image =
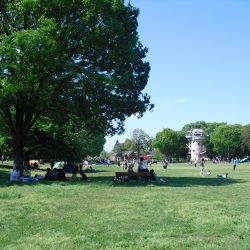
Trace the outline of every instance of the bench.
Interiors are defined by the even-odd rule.
[[[127,172],[116,172],[115,175],[118,178],[122,181],[125,178],[123,177],[128,177],[128,180],[135,179],[137,181],[142,180],[146,180],[144,181],[150,180],[151,175],[150,172],[129,172],[131,173]]]

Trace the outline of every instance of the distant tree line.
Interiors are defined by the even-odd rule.
[[[133,132],[130,139],[128,138],[122,143],[117,141],[112,151],[120,155],[127,151],[135,151],[141,153],[150,152],[154,158],[158,159],[169,158],[174,158],[178,161],[180,159],[187,159],[188,153],[188,149],[186,145],[188,141],[185,136],[188,131],[198,128],[203,129],[206,135],[205,144],[207,151],[208,158],[219,157],[226,158],[239,157],[244,157],[250,154],[250,125],[243,126],[238,124],[232,125],[223,122],[221,123],[210,123],[202,121],[195,122],[184,125],[181,131],[175,131],[169,128],[165,128],[156,134],[154,139],[138,128]]]

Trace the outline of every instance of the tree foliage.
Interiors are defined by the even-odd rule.
[[[105,142],[104,136],[104,132],[100,133],[95,132],[91,131],[87,131],[78,124],[77,125],[72,122],[72,120],[65,124],[61,126],[50,121],[44,120],[41,122],[36,124],[32,130],[33,137],[29,139],[28,143],[28,147],[26,152],[30,152],[30,156],[33,158],[58,159],[69,161],[79,161],[88,156],[95,156],[99,154],[102,150]]]
[[[124,144],[125,143],[121,143],[117,140],[113,148],[112,152],[116,153],[117,155],[121,157],[123,156],[123,152],[125,151]]]
[[[188,150],[186,145],[187,141],[183,132],[174,131],[174,130],[167,128],[166,128],[159,132],[157,134],[153,144],[155,148],[159,149],[160,152],[167,157],[177,157],[177,158],[181,157],[185,157],[185,154],[186,156]]]
[[[136,149],[134,145],[133,144],[132,140],[128,138],[126,138],[123,144],[124,150],[127,151],[136,151]]]
[[[213,150],[210,140],[211,136],[215,131],[217,128],[223,125],[228,125],[224,122],[219,122],[221,123],[215,122],[210,122],[200,121],[196,121],[198,122],[191,123],[184,125],[181,131],[185,133],[186,135],[187,131],[195,129],[203,129],[205,133],[206,137],[205,138],[204,144],[206,148],[206,152],[209,157],[212,157],[215,153]]]
[[[146,151],[148,151],[150,144],[149,144],[151,141],[151,137],[146,133],[142,130],[137,128],[138,129],[136,129],[132,131],[131,140],[131,146],[133,150],[133,151],[137,152],[137,156],[139,159],[139,156],[143,154]]]
[[[250,154],[250,124],[247,125],[243,127],[242,138],[242,143],[243,149],[246,154]]]
[[[185,133],[187,133],[187,131],[195,129],[203,129],[206,134],[206,135],[210,136],[216,129],[217,128],[222,125],[226,125],[226,123],[224,122],[216,123],[218,122],[212,122],[198,121],[196,122],[187,124],[183,126],[181,131]]]
[[[242,152],[242,135],[243,127],[240,125],[223,125],[219,127],[215,130],[215,131],[211,136],[211,141],[213,148],[214,152],[219,155],[226,157],[240,156]]]
[[[11,1],[3,0],[1,4],[0,51],[0,117],[7,127],[9,135],[12,139],[12,144],[15,162],[18,168],[22,168],[24,152],[29,140],[32,136],[34,126],[42,118],[50,118],[54,122],[63,124],[71,119],[72,114],[82,120],[81,129],[85,131],[100,131],[106,134],[123,133],[125,118],[136,113],[140,116],[150,107],[150,98],[148,94],[142,92],[147,83],[149,71],[149,64],[144,61],[147,51],[140,43],[137,32],[137,19],[139,11],[130,5],[126,6],[122,0],[100,0],[96,1],[82,0],[62,1],[52,0],[31,0],[25,1],[15,0]]]

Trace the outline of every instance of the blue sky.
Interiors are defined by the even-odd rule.
[[[244,125],[250,123],[250,14],[250,1],[244,0],[130,0],[131,4],[140,9],[139,24],[138,29],[140,40],[149,50],[146,60],[150,62],[151,70],[148,84],[144,91],[151,95],[151,102],[155,104],[154,111],[145,113],[144,117],[138,120],[134,117],[128,118],[125,124],[126,132],[121,136],[107,137],[104,149],[110,153],[117,139],[121,143],[127,138],[131,138],[131,132],[138,127],[151,136],[154,136],[164,128],[170,128],[174,130],[180,130],[185,124],[202,120],[208,122],[226,122],[230,124],[240,124]]]

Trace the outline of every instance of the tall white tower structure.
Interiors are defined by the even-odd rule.
[[[204,144],[205,136],[203,129],[195,129],[191,131],[189,131],[187,132],[186,137],[187,138],[189,142],[187,145],[189,149],[189,153],[191,156],[190,161],[193,162],[196,160],[199,161],[201,158],[206,156],[206,149]]]

